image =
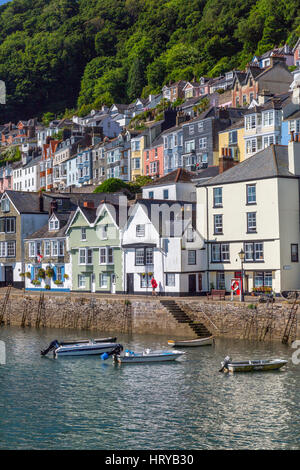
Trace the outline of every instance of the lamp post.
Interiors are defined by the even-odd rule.
[[[244,302],[244,269],[243,265],[245,257],[245,253],[243,249],[241,249],[241,250],[238,254],[240,258],[241,262],[241,276],[242,280],[241,293],[240,298],[241,302]]]

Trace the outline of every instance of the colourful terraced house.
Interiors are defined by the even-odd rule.
[[[120,245],[119,216],[119,206],[108,203],[102,203],[97,209],[90,203],[85,203],[83,207],[78,207],[70,221],[66,232],[68,236],[68,246],[71,254],[72,272],[72,291],[85,292],[110,293],[114,294],[123,292],[122,257],[122,253]]]

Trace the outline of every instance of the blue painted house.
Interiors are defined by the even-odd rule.
[[[47,223],[31,235],[25,239],[25,255],[24,260],[25,272],[22,273],[25,279],[25,290],[47,290],[65,292],[70,291],[72,280],[72,274],[70,256],[67,250],[66,237],[65,232],[70,215],[70,212],[60,213],[54,210],[50,216]]]
[[[78,185],[80,186],[88,184],[92,184],[93,176],[93,164],[92,153],[93,147],[88,147],[90,148],[85,149],[77,154],[76,161],[76,166],[78,173]]]

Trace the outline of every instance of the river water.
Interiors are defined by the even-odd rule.
[[[6,365],[0,365],[0,449],[101,449],[105,450],[146,449],[300,449],[299,419],[300,365],[293,365],[291,359],[293,349],[277,343],[270,344],[237,340],[217,339],[215,346],[189,349],[184,360],[163,364],[114,366],[110,360],[103,362],[98,357],[64,358],[40,357],[40,349],[46,347],[51,340],[96,337],[101,335],[96,333],[49,329],[24,329],[4,326],[0,331],[0,340],[5,341],[7,357]],[[227,375],[219,373],[220,362],[228,353],[234,359],[281,357],[289,359],[288,367],[274,372]],[[156,349],[167,347],[167,336],[135,335],[131,337],[118,335],[118,341],[133,350],[140,350],[146,347]]]

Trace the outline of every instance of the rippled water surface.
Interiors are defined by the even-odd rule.
[[[0,367],[0,449],[221,449],[232,448],[299,449],[299,418],[300,366],[292,365],[291,358],[293,350],[278,343],[268,344],[235,340],[217,340],[215,347],[206,347],[187,350],[186,358],[179,362],[162,364],[115,366],[109,361],[104,362],[95,357],[51,359],[39,356],[40,349],[56,338],[60,339],[90,337],[91,333],[47,329],[35,330],[4,327],[0,331],[0,339],[7,343],[7,364]],[[235,359],[279,357],[289,359],[288,367],[276,372],[227,375],[218,373],[220,362],[228,353]],[[131,349],[167,347],[167,337],[135,335],[131,337],[119,335],[118,340]]]

